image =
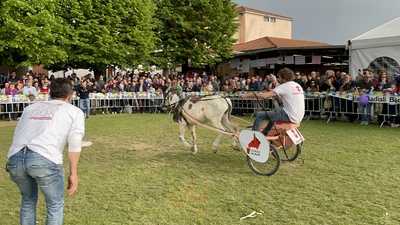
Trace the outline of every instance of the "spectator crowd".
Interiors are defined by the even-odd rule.
[[[131,73],[118,73],[110,79],[106,80],[100,75],[96,80],[93,75],[88,75],[80,78],[75,74],[68,76],[75,88],[77,95],[83,98],[88,97],[89,93],[104,93],[137,92],[164,93],[170,88],[175,88],[179,91],[184,92],[201,92],[210,93],[222,91],[230,93],[241,91],[256,91],[271,90],[280,84],[275,75],[269,74],[264,76],[260,75],[238,76],[229,76],[222,80],[216,76],[196,73],[189,73],[182,75],[164,76],[160,74],[146,73],[135,74]],[[365,69],[359,73],[355,80],[351,75],[344,72],[329,70],[322,74],[315,72],[307,74],[296,72],[296,81],[308,92],[353,92],[362,90],[367,91],[374,90],[396,95],[400,94],[400,77],[393,75],[389,76],[385,71],[381,71],[375,75],[371,70]],[[18,78],[14,71],[8,76],[0,73],[0,94],[7,95],[17,95],[22,94],[28,96],[36,96],[41,93],[46,95],[49,91],[49,84],[54,79],[54,75],[49,77],[43,74],[36,74],[29,72],[25,75]]]
[[[75,74],[68,76],[72,83],[77,96],[80,98],[79,106],[88,117],[90,113],[90,99],[89,97],[91,93],[101,93],[142,92],[156,94],[161,94],[171,89],[181,92],[195,92],[212,93],[222,91],[222,92],[233,93],[244,91],[257,91],[272,90],[279,85],[279,81],[274,74],[262,75],[256,75],[238,76],[240,75],[227,76],[222,79],[216,76],[203,73],[199,73],[191,72],[184,75],[174,75],[166,76],[155,73],[118,73],[107,80],[102,76],[95,77],[90,74],[83,77],[79,77]],[[360,96],[374,92],[381,92],[391,95],[400,95],[400,75],[392,74],[388,75],[386,71],[382,71],[375,73],[368,69],[364,69],[354,78],[345,72],[329,70],[322,74],[318,72],[312,72],[308,74],[297,72],[295,74],[295,82],[299,83],[305,91],[311,93],[328,92],[353,93]],[[33,100],[40,94],[48,94],[51,81],[56,78],[52,75],[49,77],[43,74],[36,74],[31,71],[20,77],[14,72],[8,75],[0,74],[0,97],[6,95],[11,96],[20,95],[24,95]],[[363,124],[368,124],[369,119],[367,115],[371,114],[371,105],[360,105],[359,108],[363,111],[361,120]],[[338,98],[333,103],[328,97],[323,103],[323,107],[327,109],[338,104]],[[391,105],[388,112],[392,114],[397,111]],[[396,118],[396,124],[400,123],[400,118]]]

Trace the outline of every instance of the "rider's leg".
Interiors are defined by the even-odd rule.
[[[259,131],[261,128],[261,124],[266,120],[268,115],[267,116],[267,112],[261,111],[259,112],[257,112],[256,115],[255,121],[252,128],[254,129],[252,130]]]
[[[285,121],[290,122],[290,120],[288,116],[285,111],[281,108],[276,110],[275,111],[267,112],[268,125],[266,126],[262,132],[265,135],[267,135],[272,129],[276,121]]]
[[[263,129],[262,133],[265,135],[269,135],[267,134],[271,131],[272,127],[273,129],[274,123],[277,122],[272,119],[271,118],[268,114],[267,116],[267,120],[268,120],[267,126]]]

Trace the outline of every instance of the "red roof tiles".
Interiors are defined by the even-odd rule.
[[[303,40],[287,39],[283,38],[267,37],[269,36],[261,38],[251,41],[234,45],[234,51],[237,52],[243,52],[263,49],[286,48],[290,48],[313,47],[322,47],[329,46],[329,44],[319,42]]]

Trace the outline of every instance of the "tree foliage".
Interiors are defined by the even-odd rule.
[[[164,64],[183,64],[190,62],[193,66],[198,67],[215,64],[231,57],[234,41],[233,36],[237,28],[236,20],[237,16],[234,3],[229,0],[182,0],[178,1],[172,0],[157,0],[158,10],[157,15],[159,19],[159,24],[157,32],[160,38],[158,44],[159,49],[163,51],[159,53],[159,61]]]
[[[153,16],[155,9],[154,1],[142,0],[2,0],[0,11],[0,53],[1,63],[9,65],[28,65],[40,63],[52,68],[80,67],[87,68],[104,68],[108,65],[130,66],[147,61],[154,48]]]
[[[57,2],[52,0],[2,0],[0,3],[0,63],[13,66],[26,65],[37,63],[50,64],[67,59],[67,53],[63,47],[65,29],[61,19],[54,14],[57,7]]]
[[[142,0],[63,0],[60,5],[59,12],[66,24],[68,32],[68,42],[67,46],[68,56],[67,65],[74,67],[104,69],[107,65],[130,66],[136,64],[145,62],[150,56],[151,51],[154,49],[153,18],[155,7],[152,1]]]
[[[101,70],[110,65],[129,67],[150,62],[166,66],[186,63],[190,60],[194,66],[200,66],[208,64],[214,64],[230,57],[233,43],[233,35],[236,30],[234,5],[231,0],[73,0],[0,0],[0,64],[15,66],[25,66],[35,64],[43,64],[52,69],[65,69],[69,67],[89,68]]]

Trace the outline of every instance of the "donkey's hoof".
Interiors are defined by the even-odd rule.
[[[215,154],[218,152],[218,147],[217,146],[213,146],[212,149]]]
[[[197,154],[198,150],[197,147],[192,147],[191,151],[192,149],[192,153],[193,155]]]

